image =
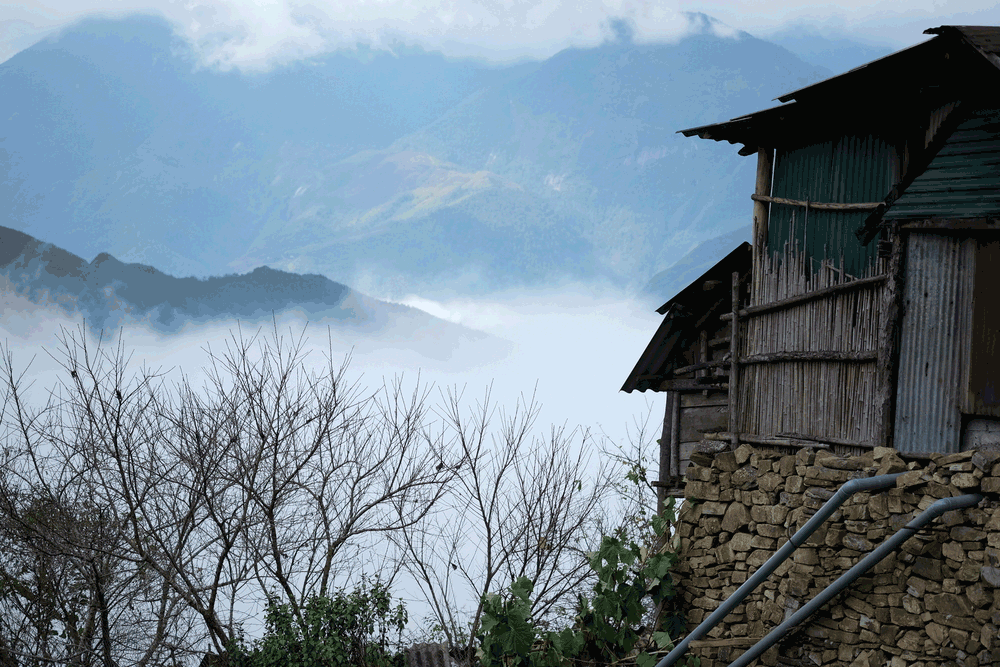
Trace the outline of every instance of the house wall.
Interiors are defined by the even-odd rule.
[[[900,199],[891,207],[884,218],[890,220],[936,217],[956,218],[960,217],[993,216],[1000,214],[1000,107],[990,106],[975,111],[947,139],[924,172],[917,176]]]
[[[892,186],[893,162],[896,158],[896,148],[883,138],[869,135],[843,135],[827,141],[803,147],[783,147],[776,151],[771,194],[775,197],[822,203],[867,203],[880,202]],[[768,253],[772,255],[796,248],[818,261],[832,256],[838,267],[853,275],[861,275],[869,265],[878,261],[876,244],[862,245],[853,232],[864,223],[869,211],[825,210],[810,209],[807,215],[804,207],[771,204],[768,227]]]
[[[701,658],[702,667],[726,665],[817,594],[917,514],[939,498],[978,492],[987,498],[975,508],[950,512],[936,519],[762,657],[758,664],[792,666],[982,667],[1000,662],[1000,453],[988,451],[935,454],[926,459],[908,460],[893,450],[880,447],[856,457],[843,457],[826,450],[801,449],[794,453],[768,452],[743,444],[737,450],[697,456],[701,464],[688,468],[685,498],[679,517],[680,560],[676,572],[690,630],[694,628],[776,551],[845,481],[856,477],[907,471],[894,488],[880,493],[860,493],[853,496],[759,588],[704,639],[692,642],[692,653]]]
[[[860,448],[875,446],[882,418],[876,398],[879,387],[876,366],[887,280],[846,281],[830,262],[820,262],[814,271],[808,270],[812,260],[801,253],[789,252],[782,263],[763,262],[763,277],[757,282],[758,291],[740,322],[737,348],[739,365],[736,413],[736,427],[741,437],[771,438],[778,437],[811,439],[848,448],[842,452],[860,453]],[[778,304],[817,292],[822,296],[759,310],[770,304]]]
[[[967,380],[971,327],[973,282],[976,244],[975,239],[924,233],[910,233],[907,242],[905,281],[903,293],[904,313],[902,324],[896,410],[894,446],[901,451],[957,452],[960,448],[962,420],[960,406]]]

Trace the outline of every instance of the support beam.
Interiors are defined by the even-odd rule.
[[[903,306],[902,299],[904,278],[903,274],[906,237],[894,229],[889,233],[892,246],[888,271],[888,281],[883,292],[876,372],[877,383],[876,403],[878,411],[878,432],[876,436],[876,444],[884,447],[892,447],[895,416],[895,403],[899,361],[899,343]]]
[[[753,206],[753,254],[752,271],[753,275],[752,292],[752,298],[755,302],[759,291],[763,261],[767,253],[768,233],[769,203],[755,198]],[[770,197],[772,180],[774,149],[768,148],[759,148],[758,155],[755,194],[760,197]]]

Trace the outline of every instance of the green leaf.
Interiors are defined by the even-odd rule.
[[[652,656],[645,652],[640,652],[635,658],[635,660],[637,667],[652,667],[656,664],[656,660]]]

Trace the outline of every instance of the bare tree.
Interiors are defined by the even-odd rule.
[[[529,401],[519,401],[511,413],[495,408],[488,390],[484,400],[472,409],[464,411],[460,393],[447,392],[440,415],[462,454],[459,473],[444,506],[448,509],[398,534],[406,555],[402,564],[418,583],[431,609],[433,621],[452,647],[471,653],[479,627],[485,594],[504,589],[519,576],[529,576],[535,583],[532,615],[541,622],[572,618],[570,611],[591,576],[585,553],[598,545],[602,531],[603,500],[611,485],[603,469],[588,470],[592,439],[587,431],[567,431],[553,427],[546,438],[533,433],[540,407],[533,396]],[[462,608],[463,598],[473,608]]]
[[[77,336],[63,331],[57,358],[65,374],[44,407],[34,412],[25,402],[23,383],[9,349],[4,351],[4,449],[6,478],[0,503],[2,537],[53,566],[65,560],[74,577],[86,579],[93,594],[86,599],[102,629],[91,629],[89,651],[101,657],[97,664],[167,664],[204,649],[207,638],[218,652],[226,648],[255,609],[274,596],[284,598],[298,616],[304,599],[344,583],[375,544],[384,555],[390,534],[421,523],[441,498],[456,469],[457,457],[425,430],[426,391],[404,392],[399,381],[368,395],[345,381],[346,364],[335,365],[331,348],[320,372],[305,370],[304,333],[289,343],[274,330],[273,337],[234,335],[222,353],[212,353],[206,386],[197,392],[186,377],[171,389],[159,374],[144,368],[134,375],[123,346],[90,348],[83,330]],[[41,502],[57,504],[63,513],[42,532],[19,530],[30,523],[24,490],[35,489]],[[141,628],[131,640],[112,635],[113,627]],[[24,606],[17,618],[37,625],[38,611]],[[38,639],[24,652],[46,651],[40,627],[33,630]],[[375,569],[385,565],[385,558],[366,560]],[[21,642],[11,627],[6,642]],[[23,596],[3,599],[12,604],[28,600]]]

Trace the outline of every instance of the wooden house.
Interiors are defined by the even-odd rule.
[[[757,157],[756,187],[751,194],[754,226],[750,271],[731,271],[729,308],[719,323],[703,323],[709,336],[729,338],[724,364],[711,368],[713,391],[729,391],[726,433],[707,432],[710,439],[777,447],[811,444],[855,455],[875,446],[890,446],[913,455],[995,446],[1000,442],[1000,305],[994,290],[1000,289],[1000,27],[945,26],[929,30],[930,40],[778,98],[782,105],[720,123],[683,130],[683,135],[740,144],[739,155]],[[654,351],[648,348],[623,390],[689,391],[666,374],[642,385],[644,375],[689,370],[682,366],[656,368]],[[687,336],[672,356],[709,364],[718,356],[700,355],[700,338]],[[650,346],[662,348],[668,337],[662,325]],[[668,480],[679,471],[668,466],[661,478]],[[683,448],[664,456],[683,458]]]

